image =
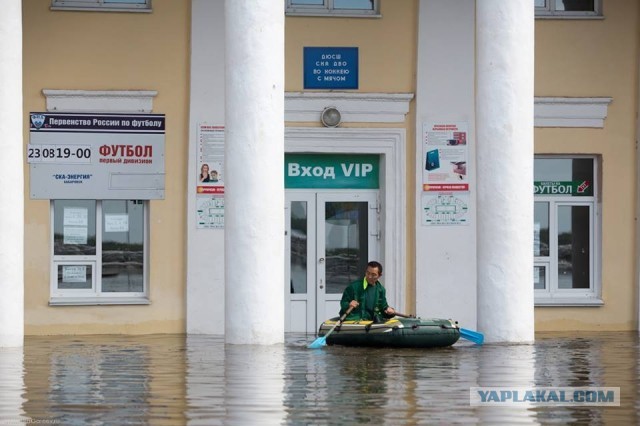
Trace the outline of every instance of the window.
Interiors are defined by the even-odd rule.
[[[51,0],[51,10],[78,10],[109,11],[147,12],[151,12],[151,0]]]
[[[147,291],[147,202],[136,200],[53,200],[51,204],[53,235],[53,261],[51,285],[51,304],[148,304]]]
[[[599,283],[597,271],[598,247],[597,196],[596,179],[598,166],[594,157],[536,157],[534,163],[534,280],[535,300],[537,305],[552,304],[572,305],[591,304],[601,304],[599,297]]]
[[[286,11],[287,15],[309,16],[338,16],[361,17],[379,17],[379,0],[286,0]]]
[[[575,18],[580,17],[598,17],[602,16],[601,4],[601,0],[534,0],[535,10],[536,17],[557,17],[566,18],[571,17]]]

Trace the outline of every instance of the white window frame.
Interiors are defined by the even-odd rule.
[[[151,0],[144,0],[144,3],[127,2],[111,3],[105,3],[105,0],[51,0],[51,10],[56,10],[67,11],[71,10],[82,11],[98,11],[121,12],[152,12]]]
[[[535,14],[536,18],[574,19],[602,18],[602,0],[594,0],[594,11],[574,11],[556,10],[555,5],[556,0],[544,0],[544,6],[536,6],[534,1]]]
[[[91,200],[96,202],[95,220],[96,226],[96,255],[54,255],[54,231],[55,227],[54,206],[55,199],[50,201],[50,225],[52,231],[50,237],[51,274],[50,283],[50,305],[107,305],[149,304],[148,290],[149,284],[149,201],[143,199],[143,292],[101,292],[102,280],[102,219],[103,215],[102,200]],[[58,269],[59,265],[89,265],[93,268],[91,289],[58,289]]]
[[[334,0],[323,0],[323,5],[308,5],[292,4],[292,0],[285,0],[285,12],[287,16],[317,16],[340,17],[380,18],[380,0],[373,0],[373,10],[355,9],[338,9],[334,8]]]
[[[534,267],[545,267],[545,289],[534,289],[535,306],[587,306],[602,305],[600,265],[601,253],[601,230],[599,192],[599,163],[597,157],[577,155],[565,156],[536,155],[536,158],[552,158],[573,159],[588,158],[593,160],[594,167],[593,196],[576,197],[561,195],[534,195],[534,202],[544,202],[549,204],[549,256],[534,256]],[[562,206],[588,206],[590,215],[589,262],[590,271],[589,275],[590,285],[588,289],[561,289],[558,285],[558,209]]]

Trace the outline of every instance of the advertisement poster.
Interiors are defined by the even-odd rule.
[[[164,147],[165,143],[165,116],[160,114],[111,114],[32,112],[29,116],[30,132],[26,155],[30,174],[30,199],[164,199],[165,181]]]
[[[224,126],[209,125],[202,123],[198,125],[197,136],[197,183],[197,194],[224,194]]]
[[[197,131],[197,171],[194,171],[197,175],[196,212],[196,229],[224,229],[224,126],[199,123]]]
[[[425,122],[423,128],[422,143],[423,147],[422,166],[422,177],[423,191],[469,191],[469,186],[467,174],[468,158],[468,124],[461,122]]]
[[[469,196],[469,192],[429,193],[425,192],[422,196],[422,202],[421,206],[422,212],[422,226],[441,225],[464,225],[468,224]]]

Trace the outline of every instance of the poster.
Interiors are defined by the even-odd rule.
[[[224,126],[199,123],[197,131],[197,168],[195,172],[197,176],[196,185],[196,229],[224,229],[224,130]]]
[[[422,164],[422,177],[423,191],[469,191],[468,174],[468,124],[463,122],[427,122],[423,124],[422,145],[423,149]]]
[[[196,199],[196,212],[197,216],[196,221],[196,227],[199,229],[220,229],[224,228],[224,196],[198,196]]]
[[[441,225],[467,225],[469,221],[469,192],[430,193],[426,192],[422,196],[422,202],[421,206],[422,214],[422,226]]]
[[[224,194],[224,126],[220,126],[204,124],[199,124],[197,131],[197,169],[196,173],[197,177],[196,181],[198,194]]]

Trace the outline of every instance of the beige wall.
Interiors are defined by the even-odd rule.
[[[151,201],[150,306],[49,307],[50,241],[49,202],[31,200],[25,190],[25,334],[128,333],[184,332],[185,320],[185,217],[187,146],[190,1],[153,0],[153,13],[50,12],[48,0],[24,0],[24,113],[45,110],[43,89],[126,90],[157,90],[153,111],[167,115],[166,148],[166,200]],[[535,133],[535,153],[585,153],[602,155],[602,269],[604,307],[536,307],[536,330],[637,330],[637,301],[635,227],[637,180],[635,143],[637,99],[639,4],[634,0],[607,1],[604,20],[536,20],[536,96],[613,97],[603,129],[536,128]],[[415,93],[417,0],[390,1],[382,1],[383,19],[318,18],[286,17],[286,92],[303,91],[302,51],[304,46],[359,46],[360,92]],[[415,306],[415,248],[414,191],[407,190],[407,307]],[[415,107],[413,102],[406,123],[392,126],[407,129],[406,181],[410,189],[415,181]],[[374,127],[358,123],[344,127]],[[28,127],[25,123],[25,144],[28,140]]]
[[[417,2],[413,0],[404,0],[400,2],[381,1],[381,13],[384,19],[335,18],[286,17],[285,34],[286,75],[285,91],[303,91],[303,47],[316,46],[357,46],[359,50],[359,92],[413,92],[415,85],[414,79],[416,62],[415,49],[417,26]]]
[[[99,306],[49,307],[50,242],[49,201],[30,201],[28,191],[28,168],[26,168],[25,217],[25,334],[132,333],[184,332],[185,318],[185,208],[188,102],[188,85],[190,1],[154,0],[152,13],[118,13],[49,11],[50,0],[29,0],[23,2],[24,66],[24,118],[31,111],[45,111],[44,89],[117,90],[156,90],[158,94],[154,101],[154,112],[166,114],[165,167],[167,173],[165,199],[150,202],[150,290],[151,304],[147,306]],[[28,125],[25,123],[25,143],[28,143]]]
[[[597,154],[602,156],[602,282],[604,306],[567,308],[553,307],[535,308],[536,330],[637,330],[637,300],[635,226],[637,182],[635,137],[635,123],[637,110],[638,40],[639,3],[634,0],[605,1],[605,20],[536,20],[536,45],[535,96],[598,97],[613,97],[603,129],[582,129],[540,128],[535,130],[535,153],[574,153]]]

